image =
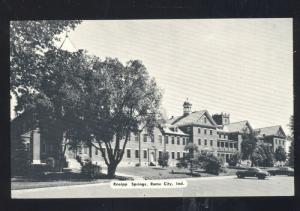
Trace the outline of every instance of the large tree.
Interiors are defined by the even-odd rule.
[[[40,75],[48,70],[44,68],[43,61],[44,54],[49,51],[52,51],[58,47],[57,44],[61,39],[60,33],[76,28],[74,27],[81,22],[76,20],[69,21],[57,21],[53,20],[49,21],[43,20],[45,21],[10,21],[10,60],[11,78],[10,82],[11,88],[11,92],[18,96],[26,92],[31,92],[32,89],[36,89],[39,82]]]
[[[84,97],[83,106],[77,114],[81,122],[80,130],[85,130],[87,136],[85,140],[90,144],[99,149],[105,162],[108,167],[108,177],[114,177],[116,169],[123,157],[126,146],[131,134],[139,134],[141,125],[148,129],[148,134],[153,134],[153,129],[157,123],[160,107],[161,93],[154,79],[150,77],[144,65],[139,60],[129,61],[124,65],[116,59],[107,58],[105,61],[99,61],[94,62],[90,75],[85,78],[86,87]]]

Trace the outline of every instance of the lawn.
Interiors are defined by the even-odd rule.
[[[83,176],[79,173],[73,173],[69,172],[67,173],[53,173],[46,175],[33,178],[20,177],[16,177],[11,179],[11,190],[28,189],[34,188],[51,187],[62,186],[77,185],[86,184],[99,183],[108,182],[112,179],[108,179],[106,175],[104,174],[99,175],[97,178],[91,179],[87,178]],[[130,179],[125,177],[120,176],[116,176],[115,180],[116,179],[121,180]]]
[[[175,167],[170,167],[166,168],[154,167],[146,166],[144,167],[118,167],[117,171],[124,174],[138,176],[142,177],[145,179],[162,179],[181,178],[190,178],[191,176],[188,169],[182,169]],[[215,176],[217,175],[209,174],[207,173],[202,170],[197,170],[199,171],[195,171],[195,175],[192,176],[195,177],[206,177]],[[235,169],[226,169],[226,172],[223,172],[218,175],[223,176],[235,175],[235,174],[237,170]]]

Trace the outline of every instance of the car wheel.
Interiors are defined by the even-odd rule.
[[[258,179],[265,179],[265,176],[259,175],[261,176],[257,176]]]

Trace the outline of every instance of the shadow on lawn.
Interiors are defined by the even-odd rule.
[[[112,179],[127,180],[131,180],[134,178],[122,176],[115,176],[115,178],[110,178],[105,174],[101,173],[101,174],[91,178],[84,175],[80,173],[70,172],[47,172],[41,175],[34,175],[18,177],[12,178],[11,182],[20,182],[25,181],[36,182],[40,182],[59,181],[72,181],[76,182],[80,181],[84,182],[85,181],[91,181],[101,179]]]

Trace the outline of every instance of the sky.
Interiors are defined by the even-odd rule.
[[[103,59],[107,57],[118,58],[122,63],[134,59],[141,60],[146,67],[150,75],[155,78],[159,86],[163,91],[162,105],[169,117],[183,114],[182,104],[187,98],[192,104],[192,111],[207,109],[210,114],[225,112],[230,114],[230,122],[246,120],[255,128],[277,125],[281,125],[288,135],[290,132],[288,128],[289,118],[293,113],[293,52],[292,19],[194,19],[164,20],[113,20],[83,21],[75,30],[70,32],[69,37],[71,41],[67,40],[63,48],[72,51],[79,49],[86,49],[91,55],[95,55]]]

